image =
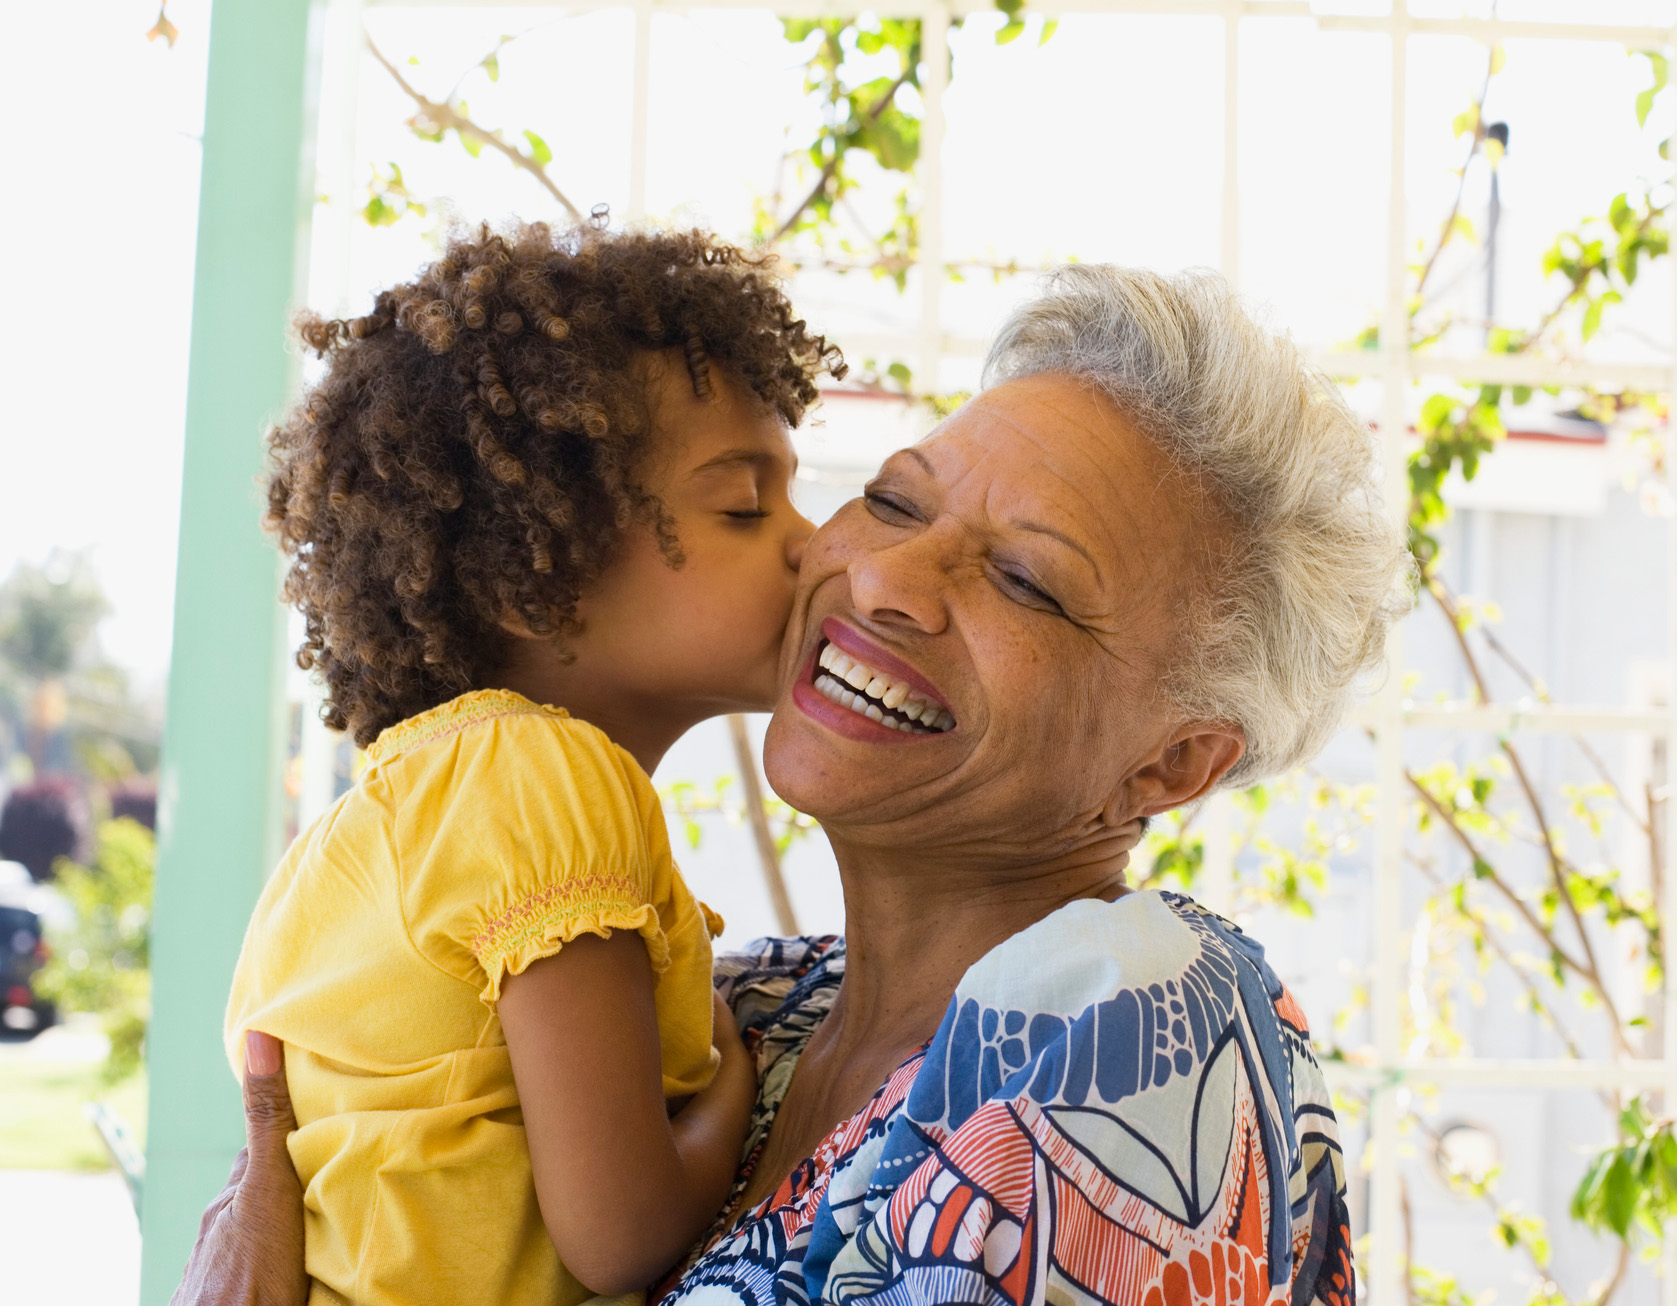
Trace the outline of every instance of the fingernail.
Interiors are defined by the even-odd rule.
[[[263,1077],[278,1073],[281,1069],[280,1042],[270,1036],[253,1030],[246,1033],[246,1068],[248,1074]]]

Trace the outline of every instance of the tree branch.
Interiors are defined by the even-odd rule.
[[[1420,272],[1414,293],[1417,303],[1436,264],[1452,235],[1464,198],[1467,171],[1475,157],[1480,151],[1484,138],[1483,109],[1492,77],[1497,48],[1493,45],[1488,57],[1487,72],[1480,92],[1473,105],[1477,120],[1475,124],[1469,151],[1460,171],[1457,191],[1436,243]]]
[[[1538,827],[1554,887],[1578,935],[1587,969],[1579,972],[1594,988],[1610,1019],[1616,1044],[1629,1051],[1617,1009],[1603,979],[1593,945],[1567,882],[1571,868],[1558,849],[1542,803],[1514,746],[1504,737],[1498,741],[1499,749],[1507,759]],[[1434,576],[1427,576],[1425,586],[1445,615],[1474,684],[1478,700],[1483,703],[1492,702],[1484,677],[1461,626],[1459,609],[1441,580]],[[1545,935],[1553,947],[1553,935]]]
[[[768,243],[772,246],[784,238],[802,216],[820,197],[841,164],[845,151],[835,145],[834,154],[825,164],[815,184],[793,212],[772,235]],[[865,115],[864,122],[868,126],[874,123],[892,101],[898,90],[909,80],[915,65],[911,58],[909,65]]]
[[[1477,930],[1487,948],[1512,971],[1525,990],[1534,1010],[1546,1018],[1573,1058],[1582,1060],[1584,1055],[1576,1041],[1564,1027],[1525,967],[1521,965],[1499,938],[1494,935],[1484,920],[1468,916],[1471,927]],[[1427,861],[1411,856],[1407,859],[1433,884],[1440,894],[1447,892],[1450,887]]]
[[[1582,734],[1568,734],[1605,785],[1612,790],[1615,799],[1625,814],[1646,837],[1651,835],[1651,826],[1630,803],[1605,762]],[[1527,686],[1540,703],[1550,704],[1554,702],[1553,697],[1541,683],[1488,627],[1481,626],[1480,633],[1486,643]]]
[[[582,222],[584,216],[556,185],[541,164],[501,138],[498,133],[487,130],[456,110],[451,103],[433,101],[414,88],[367,36],[366,43],[368,50],[418,108],[417,117],[423,118],[439,132],[452,129],[464,139],[474,140],[499,152],[517,168],[530,174],[564,209],[573,222]]]
[[[798,927],[793,907],[784,882],[777,848],[767,820],[755,753],[751,745],[744,716],[730,713],[728,721],[737,766],[741,776],[748,824],[753,833],[766,886],[776,915],[777,927],[786,935],[797,935]]]
[[[1405,767],[1404,778],[1467,853],[1476,869],[1483,867],[1482,878],[1498,890],[1536,935],[1548,945],[1562,966],[1593,986],[1599,985],[1586,968],[1554,940],[1530,907],[1512,888],[1489,861],[1481,855],[1469,836],[1456,822],[1454,814],[1423,785],[1412,771]]]

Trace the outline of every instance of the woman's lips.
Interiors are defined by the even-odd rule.
[[[916,669],[871,641],[838,619],[829,616],[821,624],[821,631],[826,640],[855,661],[862,663],[885,677],[905,684],[922,699],[947,710],[947,702],[940,692]]]
[[[917,671],[863,639],[840,622],[829,619],[821,628],[827,637],[812,652],[794,689],[794,701],[806,712],[847,736],[883,742],[946,734],[955,727],[955,720],[940,697]]]

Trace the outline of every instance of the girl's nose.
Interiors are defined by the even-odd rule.
[[[795,572],[801,568],[805,547],[809,539],[816,529],[812,522],[794,509],[792,522],[786,537],[786,558],[788,566]]]

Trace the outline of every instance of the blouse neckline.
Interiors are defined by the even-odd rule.
[[[568,711],[561,707],[539,704],[514,691],[503,689],[485,689],[466,693],[385,729],[366,751],[368,765],[376,766],[424,744],[482,722],[500,717],[524,715],[546,715],[562,719],[570,718]]]

